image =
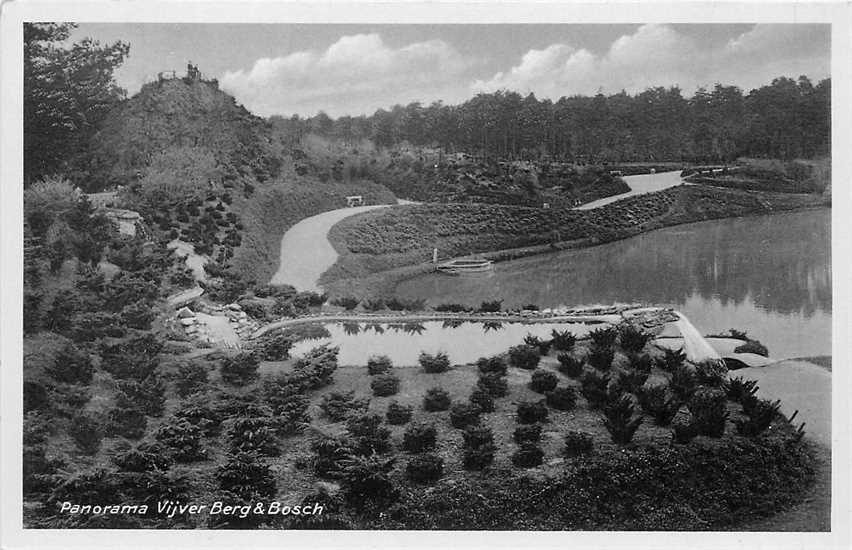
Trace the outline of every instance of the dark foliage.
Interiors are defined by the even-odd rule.
[[[335,298],[330,302],[333,304],[342,307],[348,311],[354,310],[360,302],[357,298],[349,296],[343,296]]]
[[[635,409],[633,402],[630,396],[625,393],[619,396],[612,398],[603,406],[602,410],[604,417],[604,425],[609,433],[613,442],[619,444],[626,444],[631,441],[636,431],[644,419],[641,415],[634,415]]]
[[[516,443],[521,444],[525,442],[537,443],[541,440],[542,430],[541,425],[535,424],[523,425],[516,428],[513,433],[513,439]]]
[[[670,373],[674,372],[682,366],[686,360],[686,356],[682,349],[672,350],[667,348],[663,348],[664,353],[659,363],[660,368]]]
[[[240,353],[232,357],[226,357],[222,362],[220,368],[220,373],[223,381],[234,386],[243,386],[256,380],[258,375],[257,371],[259,364],[259,360],[254,354],[246,353]]]
[[[566,433],[564,441],[564,453],[568,458],[591,453],[594,447],[594,442],[592,436],[587,433],[579,431],[570,431]]]
[[[666,385],[662,384],[644,386],[637,394],[638,400],[644,411],[652,416],[656,425],[663,426],[669,425],[674,417],[680,409],[681,403],[676,397],[668,394]]]
[[[320,406],[327,418],[334,422],[338,422],[344,420],[349,414],[365,411],[369,405],[369,399],[356,399],[353,391],[348,392],[334,392],[324,395]]]
[[[486,374],[480,374],[477,383],[477,387],[493,397],[497,398],[506,396],[508,393],[508,384],[505,377],[495,373],[488,373]]]
[[[601,371],[609,371],[612,365],[614,357],[614,351],[611,346],[606,346],[595,344],[592,345],[588,358],[589,364],[595,369]]]
[[[527,401],[517,403],[517,419],[520,424],[530,424],[538,422],[546,422],[548,417],[548,410],[544,399],[532,403]]]
[[[499,300],[485,301],[481,302],[480,306],[478,309],[479,312],[484,313],[496,313],[502,311],[502,304],[503,300],[501,299]]]
[[[750,437],[756,437],[767,430],[775,419],[780,416],[780,401],[771,401],[763,399],[759,399],[748,409],[748,418],[744,419],[736,419],[734,422],[738,434]]]
[[[440,352],[434,355],[423,352],[420,353],[418,360],[419,364],[423,367],[424,371],[428,373],[443,373],[450,369],[450,361],[448,356],[445,352]]]
[[[436,387],[428,390],[424,396],[423,405],[424,410],[429,412],[444,411],[450,408],[451,402],[450,396],[446,390]]]
[[[480,409],[474,405],[469,403],[455,403],[450,410],[450,421],[453,427],[461,429],[473,424],[476,424],[479,420]]]
[[[390,358],[385,355],[376,355],[368,358],[367,365],[368,373],[371,375],[383,374],[389,371],[393,366]]]
[[[546,403],[551,407],[555,409],[564,411],[571,410],[575,407],[577,395],[575,389],[572,387],[557,387],[552,390],[545,393]]]
[[[520,445],[520,447],[511,457],[512,462],[516,467],[527,468],[535,467],[541,465],[543,462],[544,453],[542,449],[534,443],[529,442],[525,442]]]
[[[494,398],[486,391],[479,387],[475,387],[471,393],[469,400],[470,404],[476,408],[481,413],[486,413],[493,412],[495,409]]]
[[[572,350],[576,342],[576,336],[571,332],[567,330],[563,331],[559,331],[553,328],[551,335],[552,337],[551,342],[554,349],[558,351],[564,352]]]
[[[746,380],[742,377],[732,377],[726,382],[725,389],[728,399],[733,401],[742,403],[743,400],[753,397],[756,393],[758,389],[757,381],[753,380]]]
[[[175,387],[177,394],[181,397],[186,397],[191,394],[199,391],[205,387],[208,381],[208,369],[206,365],[200,362],[192,361],[180,363],[175,380]]]
[[[366,507],[372,504],[376,505],[385,504],[398,498],[399,492],[393,484],[389,474],[394,465],[395,459],[387,459],[376,456],[361,457],[354,456],[342,462],[343,466],[340,477],[343,490],[348,503],[357,509]]]
[[[463,304],[453,303],[443,303],[438,305],[434,309],[438,312],[444,312],[461,313],[472,312],[474,308]]]
[[[442,458],[435,454],[431,453],[425,453],[412,457],[408,462],[406,468],[406,472],[409,479],[419,483],[430,483],[439,479],[443,474],[443,469],[444,463]]]
[[[347,430],[353,443],[353,448],[356,454],[363,456],[385,453],[391,449],[390,434],[390,430],[382,425],[382,417],[376,414],[363,414],[358,416],[351,416],[347,421]]]
[[[113,463],[121,470],[131,472],[141,472],[158,470],[163,471],[168,470],[174,462],[167,450],[157,443],[143,443],[134,448],[116,454],[112,459]]]
[[[49,370],[49,373],[53,379],[63,383],[74,384],[88,384],[91,382],[94,370],[90,357],[75,346],[69,343],[58,350],[56,354],[54,363]]]
[[[597,328],[589,333],[589,337],[592,341],[593,346],[596,346],[602,348],[609,348],[613,346],[618,335],[618,330],[614,327],[606,327],[604,328]]]
[[[651,337],[650,334],[629,323],[625,323],[619,327],[620,344],[623,350],[628,353],[640,353]]]
[[[535,369],[539,363],[541,356],[537,347],[526,344],[522,344],[520,345],[511,347],[508,352],[509,362],[512,366],[528,370]]]
[[[417,453],[434,449],[436,445],[437,437],[437,431],[434,425],[430,424],[418,424],[410,424],[406,429],[403,435],[403,449],[409,452]]]
[[[343,462],[355,454],[352,444],[347,438],[322,437],[311,441],[311,449],[313,453],[312,464],[313,471],[320,477],[325,478],[333,478],[337,476],[341,473],[343,466]]]
[[[392,374],[382,374],[374,377],[370,384],[374,395],[381,397],[394,395],[399,392],[400,383],[400,379]]]
[[[202,433],[200,429],[186,420],[176,418],[171,421],[161,425],[155,435],[156,440],[168,449],[176,462],[187,463],[207,459],[207,452],[202,445]]]
[[[708,388],[701,388],[696,391],[686,404],[692,416],[692,423],[695,427],[699,435],[704,435],[717,438],[724,434],[726,422],[729,415],[726,404],[727,400],[724,391]]]
[[[533,371],[529,385],[530,389],[538,393],[546,393],[552,390],[557,386],[558,382],[556,375],[551,372],[540,369],[537,369]]]
[[[263,458],[254,453],[240,452],[229,457],[226,463],[219,467],[216,472],[216,479],[223,490],[229,491],[247,500],[258,498],[269,498],[275,495],[276,487],[275,478],[269,465]]]
[[[93,455],[97,453],[100,447],[103,436],[103,432],[97,420],[85,414],[78,414],[71,418],[69,424],[68,433],[80,452],[89,455]]]
[[[581,379],[581,393],[588,403],[591,409],[598,409],[605,403],[608,397],[608,388],[610,380],[609,374],[603,374],[596,370],[587,370]]]
[[[524,338],[524,344],[538,349],[540,355],[548,355],[552,342],[531,334],[527,334]]]
[[[688,401],[697,388],[697,383],[695,375],[691,367],[684,363],[673,370],[669,384],[669,388],[676,397],[682,401]]]
[[[675,443],[682,444],[686,444],[693,440],[698,434],[698,430],[695,424],[687,421],[675,420],[672,424],[672,438]]]
[[[493,356],[491,357],[482,357],[477,360],[476,364],[480,372],[484,374],[493,373],[500,375],[505,375],[507,372],[507,366],[505,360],[502,356]]]
[[[391,401],[388,406],[386,414],[386,419],[389,424],[396,425],[402,425],[407,423],[411,420],[413,413],[413,408],[410,406],[402,405],[396,401]]]
[[[578,378],[583,373],[584,363],[582,360],[575,359],[570,353],[559,353],[557,357],[559,364],[558,370],[562,373],[571,378]]]

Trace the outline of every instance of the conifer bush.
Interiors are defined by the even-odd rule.
[[[372,375],[386,374],[392,367],[392,361],[387,355],[375,355],[368,358],[367,365],[368,373]]]
[[[357,454],[365,456],[373,454],[380,454],[388,452],[391,448],[390,435],[390,430],[382,425],[382,419],[378,414],[365,413],[365,414],[350,416],[346,422],[347,430],[351,438],[354,450]]]
[[[240,353],[232,357],[226,357],[222,362],[220,369],[222,380],[228,384],[236,386],[243,386],[256,380],[258,376],[257,371],[259,364],[257,357],[249,353]]]
[[[451,365],[448,355],[444,352],[440,352],[433,355],[425,352],[421,352],[418,361],[426,373],[442,373],[448,371]]]
[[[386,419],[389,424],[396,425],[402,425],[407,423],[411,420],[413,413],[413,407],[402,405],[394,400],[389,403],[386,414]]]
[[[602,374],[596,370],[587,370],[584,374],[581,380],[581,393],[588,402],[590,409],[598,409],[605,403],[608,397],[608,387],[610,380],[609,374]]]
[[[400,383],[400,379],[392,374],[382,374],[380,375],[376,375],[371,382],[371,388],[375,396],[384,397],[394,395],[399,392]]]
[[[689,400],[697,388],[697,383],[696,378],[691,368],[687,364],[682,364],[673,370],[669,384],[669,388],[676,397],[684,402]]]
[[[535,467],[540,465],[543,463],[544,451],[537,445],[530,442],[524,442],[516,452],[511,457],[512,462],[516,467],[527,468]]]
[[[527,344],[520,344],[509,349],[508,353],[510,365],[527,370],[534,370],[538,365],[541,357],[538,348]]]
[[[516,428],[513,433],[513,439],[516,443],[521,444],[524,442],[538,443],[541,439],[542,431],[541,425],[535,424],[523,425]]]
[[[69,424],[68,433],[78,449],[83,453],[87,455],[93,455],[97,453],[100,448],[103,435],[102,429],[97,421],[93,418],[84,414],[77,414],[70,419]]]
[[[593,437],[589,434],[581,431],[570,431],[566,433],[564,441],[564,454],[568,457],[574,457],[592,452],[594,445]]]
[[[491,357],[483,357],[478,359],[476,363],[479,371],[484,374],[493,373],[500,375],[505,375],[507,372],[507,366],[505,360],[502,356],[493,356]]]
[[[403,449],[409,452],[417,453],[434,449],[436,445],[437,437],[437,431],[434,425],[430,424],[416,423],[418,424],[410,424],[406,429],[403,435]]]
[[[489,373],[478,376],[477,387],[491,396],[497,398],[506,396],[508,393],[508,384],[506,378],[495,373]]]
[[[725,389],[728,399],[740,403],[744,400],[755,395],[758,390],[757,382],[753,380],[745,380],[742,376],[730,378],[725,385]]]
[[[53,365],[49,368],[48,372],[55,381],[71,384],[89,384],[92,380],[94,369],[90,357],[71,343],[67,343],[57,351]]]
[[[533,371],[529,385],[530,389],[538,393],[546,393],[556,388],[558,381],[556,375],[551,372],[540,369],[537,369]]]
[[[469,398],[469,402],[474,406],[482,413],[486,413],[493,412],[495,409],[494,399],[488,392],[479,387],[475,387]]]
[[[366,507],[372,504],[385,504],[398,498],[399,492],[390,478],[390,474],[395,462],[395,458],[386,458],[378,456],[352,456],[342,462],[340,480],[345,497],[348,503],[357,509]]]
[[[184,419],[175,418],[161,425],[155,434],[155,440],[168,448],[176,462],[185,463],[207,459],[207,451],[202,446],[202,434],[200,429]]]
[[[605,372],[611,369],[614,358],[614,350],[608,346],[602,346],[594,344],[591,349],[588,358],[588,362],[594,369]]]
[[[618,335],[617,330],[613,327],[604,327],[593,330],[588,334],[594,346],[602,348],[611,348],[615,342]]]
[[[179,365],[177,374],[175,378],[175,388],[178,395],[183,398],[204,388],[208,381],[208,370],[206,366],[200,362],[191,361],[184,362]]]
[[[619,444],[627,444],[632,440],[633,436],[644,419],[641,415],[634,415],[634,407],[631,397],[625,393],[619,396],[612,398],[603,406],[602,410],[604,417],[604,425],[609,433],[613,442]]]
[[[527,334],[524,339],[524,344],[531,346],[537,349],[540,355],[544,356],[548,354],[552,343],[550,340],[546,340],[539,337],[531,334]]]
[[[639,353],[645,346],[652,335],[631,324],[626,323],[620,326],[619,333],[621,346],[624,351],[628,353]]]
[[[444,411],[449,409],[451,404],[451,400],[447,391],[439,387],[435,387],[428,390],[424,396],[423,405],[424,410],[431,412]]]
[[[228,457],[228,461],[217,469],[216,476],[220,488],[247,500],[273,497],[276,491],[276,483],[274,475],[268,463],[261,457],[254,453],[240,452]]]
[[[354,390],[347,392],[333,392],[324,396],[320,406],[324,413],[331,421],[336,422],[342,421],[351,413],[365,411],[369,405],[369,399],[359,399],[355,398]]]
[[[582,360],[575,359],[570,353],[559,353],[557,357],[559,364],[558,370],[567,376],[575,379],[581,376],[583,372],[584,364]]]
[[[695,425],[690,421],[675,419],[672,423],[672,441],[679,444],[686,444],[690,442],[698,435],[698,431]]]
[[[693,424],[699,435],[703,435],[718,438],[724,434],[726,422],[729,415],[726,405],[727,401],[725,393],[721,390],[710,388],[701,388],[694,393],[687,405],[693,419]]]
[[[409,460],[406,469],[407,477],[413,481],[420,483],[427,483],[434,482],[442,476],[444,463],[443,459],[434,453],[424,453],[413,457]]]
[[[747,419],[736,419],[734,423],[738,434],[748,437],[756,437],[768,429],[772,423],[780,414],[780,401],[771,401],[763,399],[759,399],[749,411]]]
[[[551,407],[555,409],[564,411],[571,410],[576,406],[576,391],[571,387],[557,387],[552,390],[545,393],[546,403]]]
[[[450,410],[450,421],[453,427],[460,429],[462,429],[470,425],[475,424],[479,421],[479,416],[480,412],[479,408],[469,403],[455,403]]]
[[[657,385],[643,386],[637,395],[640,405],[645,412],[652,416],[656,425],[663,426],[669,425],[679,410],[681,405],[680,401],[674,395],[668,395],[666,384],[655,384]]]
[[[517,406],[517,419],[520,424],[530,424],[538,422],[543,422],[547,421],[548,414],[548,410],[545,404],[545,400],[542,400],[534,402],[519,402]]]
[[[663,348],[664,353],[660,362],[659,365],[661,369],[667,372],[672,373],[683,365],[686,359],[686,356],[682,348],[676,350],[672,350],[667,348]]]
[[[554,349],[561,352],[571,351],[574,347],[576,342],[576,336],[571,332],[567,330],[563,331],[559,331],[553,328],[551,335],[552,337],[551,342]]]

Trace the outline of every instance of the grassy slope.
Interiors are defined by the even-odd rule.
[[[816,195],[793,195],[720,189],[700,186],[681,186],[662,191],[626,199],[589,211],[561,210],[475,204],[427,204],[363,214],[341,222],[330,231],[331,242],[342,256],[324,277],[329,288],[356,291],[358,285],[344,279],[361,278],[373,287],[379,278],[376,274],[393,270],[392,277],[404,277],[419,270],[404,267],[431,261],[432,250],[437,247],[443,258],[478,253],[495,259],[543,252],[549,249],[592,245],[620,239],[658,228],[703,220],[761,214],[827,204],[825,199]],[[494,254],[512,248],[511,254]]]

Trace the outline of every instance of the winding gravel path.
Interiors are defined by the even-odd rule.
[[[577,207],[576,210],[589,210],[597,208],[628,197],[654,192],[683,184],[680,174],[680,170],[660,173],[628,176],[623,177],[623,179],[631,189],[631,191],[597,200]]]

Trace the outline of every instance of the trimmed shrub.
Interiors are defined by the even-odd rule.
[[[486,413],[493,412],[495,409],[494,399],[488,392],[477,386],[472,392],[469,398],[469,402],[475,407],[477,408],[480,413]]]
[[[614,357],[614,350],[610,347],[605,347],[597,345],[593,345],[588,356],[588,363],[595,369],[601,371],[610,371]]]
[[[413,407],[402,405],[394,400],[389,403],[386,414],[386,419],[389,424],[396,425],[402,425],[407,423],[411,420],[413,413]]]
[[[571,332],[566,330],[564,331],[558,331],[554,328],[551,333],[552,338],[551,341],[552,345],[555,350],[564,352],[572,350],[574,348],[576,341],[576,336]]]
[[[540,447],[533,443],[525,442],[520,447],[511,457],[512,462],[516,467],[527,468],[535,467],[541,465],[543,462],[544,453]]]
[[[755,396],[758,389],[757,381],[751,380],[746,380],[742,377],[735,377],[729,379],[726,383],[724,388],[726,392],[728,399],[740,403],[744,400]]]
[[[558,387],[545,393],[546,403],[551,407],[555,409],[564,411],[571,410],[576,406],[576,391],[571,387]]]
[[[474,448],[494,443],[493,431],[488,427],[480,425],[470,425],[462,432],[464,448]]]
[[[584,363],[582,360],[575,359],[570,353],[559,353],[557,357],[559,364],[558,370],[567,376],[575,379],[582,375],[583,371]]]
[[[516,443],[521,444],[524,442],[538,443],[541,439],[542,431],[542,427],[536,423],[531,425],[523,425],[516,428],[513,433],[513,438]]]
[[[450,421],[453,427],[460,429],[462,429],[470,425],[475,424],[479,421],[480,410],[474,405],[467,403],[455,403],[450,410]]]
[[[267,361],[282,361],[288,359],[290,350],[293,345],[293,338],[288,334],[279,332],[264,337],[258,345],[258,352],[263,359]],[[263,318],[263,312],[252,316]]]
[[[644,386],[637,394],[638,399],[641,406],[644,411],[652,416],[656,425],[663,426],[669,425],[674,417],[680,409],[681,402],[673,396],[669,396],[667,392],[667,386],[663,384]]]
[[[693,423],[678,419],[672,422],[672,436],[673,442],[680,444],[686,444],[693,440],[698,435],[698,431],[696,427]]]
[[[259,363],[258,359],[253,354],[247,353],[240,353],[233,357],[228,357],[224,359],[220,367],[220,373],[223,381],[231,385],[238,386],[243,386],[256,380],[258,375],[257,371]]]
[[[649,377],[649,373],[631,369],[619,370],[615,379],[615,387],[625,393],[637,393],[641,391],[641,389]]]
[[[351,416],[347,421],[347,430],[352,438],[354,452],[361,455],[365,456],[378,453],[379,454],[388,452],[391,448],[390,437],[390,430],[382,425],[382,420],[380,416],[376,414],[364,414],[356,416]]]
[[[531,346],[538,349],[539,354],[543,356],[548,354],[551,346],[551,341],[542,339],[538,337],[531,334],[527,334],[524,339],[524,344]]]
[[[350,414],[354,412],[363,412],[369,407],[369,400],[364,398],[356,399],[354,391],[348,392],[333,392],[324,396],[320,406],[324,413],[331,421],[336,422],[342,421]]]
[[[185,463],[207,459],[207,452],[202,446],[202,434],[200,429],[186,420],[176,418],[171,421],[160,426],[155,435],[155,439],[170,450],[176,462]]]
[[[392,361],[387,355],[375,355],[368,358],[367,365],[368,373],[372,375],[386,374],[392,367]]]
[[[408,478],[415,482],[424,483],[434,482],[443,475],[443,459],[437,455],[432,453],[425,453],[411,458],[406,467],[406,471]]]
[[[474,425],[465,429],[463,433],[463,445],[464,449],[463,458],[463,464],[466,469],[475,470],[481,470],[489,466],[493,461],[496,449],[494,443],[493,433],[491,429],[480,425]]]
[[[721,437],[724,433],[726,421],[729,415],[726,405],[726,394],[720,390],[709,388],[701,388],[696,391],[686,406],[692,415],[692,422],[699,435],[704,435],[716,438]]]
[[[93,455],[97,453],[100,447],[103,436],[102,429],[96,420],[91,417],[84,414],[78,414],[71,418],[69,422],[68,432],[79,451],[87,455]]]
[[[764,399],[758,399],[754,405],[750,408],[747,419],[737,419],[734,421],[736,428],[738,434],[748,437],[754,437],[764,432],[780,414],[780,401],[776,401],[772,402]]]
[[[164,471],[169,469],[174,462],[163,447],[156,443],[152,444],[143,443],[133,449],[129,449],[113,456],[112,461],[118,468],[126,472],[142,472],[159,470]]]
[[[565,434],[564,454],[568,457],[573,457],[585,454],[591,453],[594,447],[594,442],[592,437],[590,434],[580,431],[570,431]]]
[[[480,372],[484,374],[493,373],[500,375],[505,375],[507,372],[507,366],[505,360],[502,356],[494,356],[492,357],[482,357],[477,360],[476,364]]]
[[[434,449],[436,445],[437,437],[437,431],[434,425],[430,424],[421,424],[410,424],[406,429],[403,435],[403,449],[409,452],[417,453]]]
[[[420,353],[418,361],[426,373],[443,373],[450,369],[450,363],[448,355],[444,352],[440,352],[434,355],[423,352]]]
[[[501,298],[500,300],[486,301],[481,302],[480,306],[478,311],[484,313],[496,313],[502,311],[502,305],[503,301]]]
[[[477,383],[477,387],[491,396],[497,398],[506,396],[508,393],[508,384],[506,378],[495,373],[488,373],[486,374],[480,374]]]
[[[727,368],[723,361],[718,361],[709,360],[700,363],[696,365],[696,378],[698,383],[704,385],[716,388],[723,388],[725,383],[727,372]]]
[[[581,393],[588,402],[590,409],[598,409],[608,400],[608,387],[610,380],[609,374],[601,374],[599,371],[593,370],[586,371],[581,380]]]
[[[298,383],[302,389],[309,390],[319,389],[331,384],[333,380],[333,374],[337,368],[339,347],[325,344],[314,348],[296,360],[292,377],[294,383]]]
[[[509,358],[509,362],[512,366],[528,370],[532,370],[536,368],[540,360],[539,348],[526,344],[522,344],[509,349],[508,354]]]
[[[180,364],[175,380],[175,388],[178,395],[183,398],[204,388],[208,381],[208,370],[206,366],[199,362],[190,361],[192,362],[184,362]]]
[[[552,390],[557,386],[558,382],[556,375],[549,371],[538,369],[533,371],[529,385],[530,389],[538,393],[545,393]]]
[[[628,353],[638,353],[643,349],[651,337],[651,335],[629,323],[625,323],[619,327],[620,342],[622,349]]]
[[[429,412],[444,411],[450,408],[451,402],[449,394],[444,389],[436,387],[428,390],[424,396],[423,405],[424,410]]]
[[[341,472],[343,462],[355,453],[350,441],[346,438],[324,437],[311,441],[311,450],[314,455],[311,461],[313,472],[320,477],[327,478],[332,478]]]
[[[338,306],[342,307],[348,311],[354,310],[360,302],[357,298],[350,296],[346,296],[344,297],[338,297],[331,301],[332,304]]]
[[[68,343],[57,351],[53,365],[49,367],[48,372],[53,379],[60,382],[71,384],[89,384],[92,380],[94,369],[89,355],[81,351],[72,344]]]
[[[358,509],[362,508],[371,504],[386,503],[396,499],[399,493],[393,484],[389,475],[395,463],[395,458],[388,459],[376,456],[353,456],[343,461],[340,480],[345,497],[350,505]]]
[[[520,424],[530,424],[538,422],[543,422],[547,421],[548,414],[548,410],[545,404],[545,400],[541,400],[536,402],[520,402],[517,406],[517,419]]]
[[[251,417],[242,417],[235,419],[229,431],[228,436],[230,447],[232,453],[243,452],[254,452],[266,456],[279,456],[281,451],[274,427],[274,420],[269,416],[253,416]]]
[[[434,307],[435,311],[440,312],[449,312],[456,313],[471,312],[475,309],[464,304],[454,303],[442,303]]]
[[[229,456],[228,461],[217,469],[216,478],[221,489],[228,491],[246,500],[252,500],[258,498],[269,498],[275,495],[276,489],[275,477],[269,465],[264,459],[253,453],[241,452],[234,455]]]
[[[676,397],[684,402],[689,400],[697,388],[697,384],[695,376],[690,367],[685,364],[683,364],[673,370],[669,384],[669,388]]]
[[[375,396],[384,397],[394,395],[399,391],[400,379],[392,374],[382,374],[374,377],[371,383],[371,388]]]
[[[604,405],[602,411],[605,417],[604,424],[610,435],[613,442],[619,444],[627,444],[632,440],[633,436],[644,419],[641,415],[634,416],[634,407],[632,399],[627,394],[623,394],[616,398],[612,399]]]

